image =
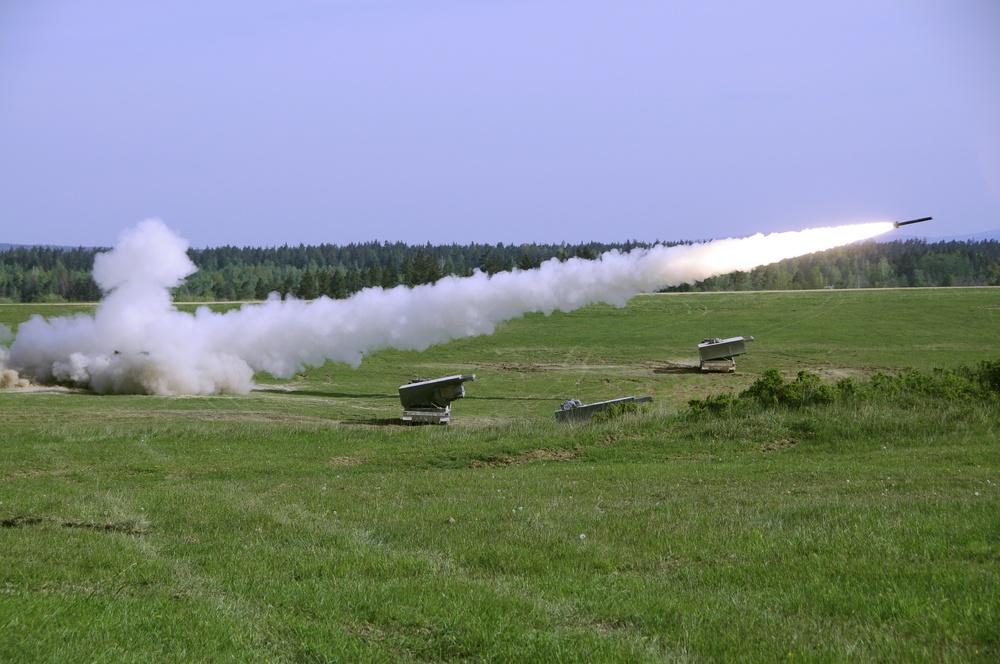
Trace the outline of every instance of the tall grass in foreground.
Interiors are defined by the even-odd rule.
[[[0,658],[10,661],[228,659],[241,661],[442,660],[674,661],[784,658],[924,660],[994,658],[999,648],[996,404],[926,400],[913,403],[757,409],[711,417],[638,413],[594,425],[559,427],[552,423],[413,429],[246,423],[164,418],[148,411],[136,422],[123,415],[111,424],[25,422],[6,427],[16,445],[4,445]]]

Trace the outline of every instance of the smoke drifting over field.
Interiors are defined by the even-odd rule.
[[[499,322],[533,312],[570,311],[598,301],[621,306],[636,294],[754,267],[870,238],[893,229],[890,221],[721,240],[692,245],[607,252],[595,260],[550,260],[533,270],[444,278],[430,286],[365,289],[346,300],[281,298],[274,294],[264,302],[217,314],[202,306],[193,315],[176,310],[169,292],[196,269],[186,254],[188,244],[155,218],[124,232],[113,250],[95,257],[94,279],[106,294],[95,313],[46,319],[36,316],[21,325],[8,353],[0,347],[0,371],[12,385],[26,377],[38,382],[72,384],[102,393],[201,394],[250,392],[254,371],[263,370],[283,378],[331,359],[358,367],[364,355],[382,349],[420,350],[457,338],[492,333]]]

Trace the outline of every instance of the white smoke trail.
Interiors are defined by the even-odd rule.
[[[30,385],[29,381],[19,376],[17,372],[11,369],[7,369],[9,351],[3,346],[12,340],[13,336],[11,330],[7,326],[0,324],[0,388],[22,388]]]
[[[218,314],[202,306],[193,315],[176,310],[168,292],[196,269],[186,255],[187,244],[158,220],[146,220],[124,233],[113,251],[96,256],[93,277],[106,294],[95,314],[46,319],[36,316],[21,325],[10,349],[7,366],[42,383],[57,382],[89,387],[98,393],[205,394],[223,392],[246,393],[253,387],[253,372],[262,370],[283,378],[331,359],[358,367],[364,355],[385,348],[419,350],[457,338],[492,333],[498,322],[533,312],[571,311],[596,301],[622,306],[636,294],[754,267],[870,238],[894,228],[890,221],[721,240],[701,244],[637,249],[625,254],[612,250],[593,260],[549,260],[533,270],[444,278],[430,286],[366,289],[345,300],[280,298],[274,294],[267,301]]]

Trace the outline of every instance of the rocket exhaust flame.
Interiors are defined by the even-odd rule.
[[[305,367],[322,365],[327,359],[358,367],[364,355],[383,349],[420,350],[452,339],[493,333],[497,323],[532,312],[570,311],[598,301],[622,306],[634,295],[754,267],[867,239],[895,228],[891,221],[719,240],[700,244],[606,252],[597,259],[548,260],[534,270],[444,278],[429,286],[366,289],[345,300],[320,299],[306,301],[272,295],[267,301],[218,314],[203,306],[192,315],[175,309],[168,291],[196,270],[186,254],[187,243],[154,218],[124,232],[113,250],[95,257],[94,279],[106,294],[93,316],[81,315],[44,319],[37,316],[21,325],[8,353],[0,346],[0,370],[11,370],[42,383],[70,383],[102,393],[197,394],[250,392],[255,370],[286,378]]]

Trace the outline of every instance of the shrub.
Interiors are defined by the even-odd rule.
[[[763,405],[768,406],[775,406],[781,404],[782,400],[781,394],[784,388],[784,380],[778,369],[768,369],[746,390],[741,393],[738,398],[742,399],[751,398]]]
[[[838,382],[835,387],[835,400],[843,400],[855,397],[861,393],[861,387],[852,379],[846,378],[839,381]]]
[[[929,372],[907,369],[894,376],[878,373],[873,376],[869,391],[871,397],[929,397],[948,400],[968,399],[978,396],[983,392],[970,370],[952,370],[936,368]]]
[[[828,386],[822,383],[819,375],[801,370],[793,381],[786,383],[777,369],[771,369],[767,371],[746,390],[739,395],[739,399],[752,399],[765,406],[777,406],[800,407],[815,404],[832,403],[835,398],[834,391]]]
[[[978,366],[975,375],[977,380],[984,389],[996,393],[1000,393],[1000,360],[982,360]]]
[[[754,404],[764,408],[795,408],[846,402],[857,399],[877,400],[892,400],[899,403],[932,399],[944,402],[995,398],[1000,392],[1000,360],[983,361],[973,368],[944,369],[936,368],[929,371],[906,369],[894,375],[878,372],[866,383],[859,383],[849,378],[840,380],[834,387],[824,384],[818,375],[801,370],[793,381],[786,381],[777,369],[768,369],[745,390],[734,397],[728,394],[711,395],[703,399],[688,401],[690,412],[695,415],[706,413],[719,415],[743,405]]]
[[[729,409],[735,404],[736,400],[730,393],[722,393],[724,394],[710,395],[703,399],[696,399],[687,401],[692,413],[697,415],[703,413],[719,414]]]

